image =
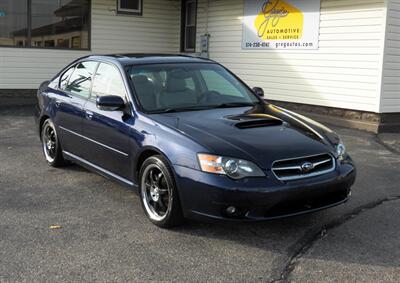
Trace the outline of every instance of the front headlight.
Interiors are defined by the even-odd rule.
[[[227,157],[205,154],[198,154],[199,161],[201,170],[205,172],[217,174],[226,175],[234,179],[239,179],[247,177],[261,177],[266,175],[263,172],[258,166],[251,162],[245,160]]]
[[[346,153],[346,149],[345,145],[341,142],[339,142],[336,146],[336,152],[338,156],[339,161],[340,160],[343,160],[345,157]]]

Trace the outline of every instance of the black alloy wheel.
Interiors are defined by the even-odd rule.
[[[41,136],[43,152],[45,156],[47,163],[51,166],[56,167],[60,167],[66,165],[66,163],[63,157],[61,147],[55,127],[53,123],[49,118],[43,124],[42,129]]]
[[[143,208],[151,222],[160,227],[165,228],[169,228],[180,225],[183,219],[182,212],[177,189],[173,177],[172,171],[167,161],[164,157],[157,155],[148,158],[143,164],[140,171],[140,198]]]

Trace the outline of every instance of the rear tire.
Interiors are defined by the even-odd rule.
[[[41,132],[42,147],[44,155],[48,164],[53,167],[61,167],[66,165],[66,162],[63,157],[62,150],[58,137],[56,129],[50,118],[44,121]]]
[[[181,225],[183,221],[183,216],[177,188],[176,187],[172,170],[169,165],[167,160],[162,155],[156,155],[145,160],[141,168],[139,176],[139,187],[141,204],[150,221],[157,226],[163,228],[170,228]]]

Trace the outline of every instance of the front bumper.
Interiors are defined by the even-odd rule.
[[[350,160],[344,164],[338,163],[335,171],[327,174],[296,181],[284,182],[277,180],[271,172],[266,172],[267,176],[260,178],[249,178],[241,180],[233,180],[227,177],[206,173],[180,166],[174,166],[180,199],[185,217],[195,219],[236,220],[268,220],[307,213],[331,207],[346,202],[350,194],[350,188],[355,181],[356,171]],[[233,205],[236,209],[234,214],[229,214],[226,209]]]

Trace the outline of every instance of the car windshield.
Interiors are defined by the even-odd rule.
[[[146,112],[153,113],[199,110],[214,108],[224,108],[233,107],[250,106],[260,102],[259,98],[241,82],[220,65],[210,63],[206,64],[202,63],[179,63],[175,64],[158,64],[130,66],[128,71],[136,95],[141,105]]]

